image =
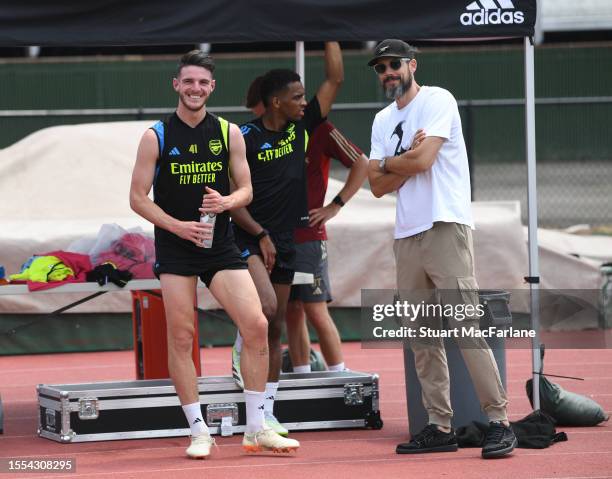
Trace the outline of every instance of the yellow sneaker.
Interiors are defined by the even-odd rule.
[[[283,437],[267,426],[264,426],[264,428],[253,434],[249,434],[245,433],[242,442],[243,449],[247,452],[254,453],[265,451],[271,451],[275,453],[289,453],[297,450],[300,445],[298,441],[293,439]]]
[[[278,434],[284,437],[287,437],[289,432],[276,418],[272,413],[266,411],[264,413],[265,425],[272,429]]]
[[[193,459],[203,459],[210,455],[211,446],[216,445],[215,440],[207,433],[196,436],[191,436],[191,443],[186,452],[187,456]]]

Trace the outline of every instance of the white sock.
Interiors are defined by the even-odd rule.
[[[209,434],[209,430],[208,427],[203,419],[200,403],[199,402],[181,406],[185,415],[190,426],[192,436],[196,436],[204,434]]]
[[[264,410],[265,392],[250,391],[245,389],[244,391],[246,410],[246,433],[252,434],[262,429],[264,424]]]
[[[293,372],[296,373],[310,373],[311,371],[311,366],[309,363],[308,365],[298,366],[293,366]]]
[[[241,336],[239,331],[238,331],[234,345],[235,349],[240,353],[241,353],[243,343],[243,339]]]
[[[347,368],[345,368],[345,364],[346,363],[342,362],[335,365],[332,365],[328,366],[328,370],[331,371],[343,371]]]
[[[272,383],[268,382],[266,383],[265,396],[264,411],[268,413],[273,414],[273,410],[274,402],[277,391],[279,384],[278,382]]]

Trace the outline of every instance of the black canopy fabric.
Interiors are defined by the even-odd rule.
[[[26,0],[10,4],[6,1],[0,8],[0,46],[92,46],[172,44],[279,41],[321,41],[325,40],[362,41],[386,38],[419,39],[463,39],[483,37],[524,37],[533,35],[536,16],[536,0],[279,0],[183,0],[176,2],[165,0],[89,0],[78,2],[71,0]]]

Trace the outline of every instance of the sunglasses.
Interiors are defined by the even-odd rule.
[[[410,61],[410,59],[394,59],[389,62],[389,64],[390,68],[395,71],[399,70],[401,68],[402,62],[406,61]],[[386,65],[382,63],[378,63],[373,66],[373,67],[375,71],[377,74],[381,74],[385,73],[387,69],[387,65]]]

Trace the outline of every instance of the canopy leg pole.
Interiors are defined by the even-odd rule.
[[[540,350],[540,325],[539,308],[540,304],[538,246],[537,230],[538,226],[537,208],[536,156],[535,105],[534,72],[534,45],[529,37],[524,37],[524,46],[525,90],[525,127],[528,189],[528,236],[529,258],[529,279],[531,306],[531,327],[535,334],[532,340],[532,366],[533,388],[533,406],[534,410],[540,409],[540,400],[539,391],[541,363]]]

